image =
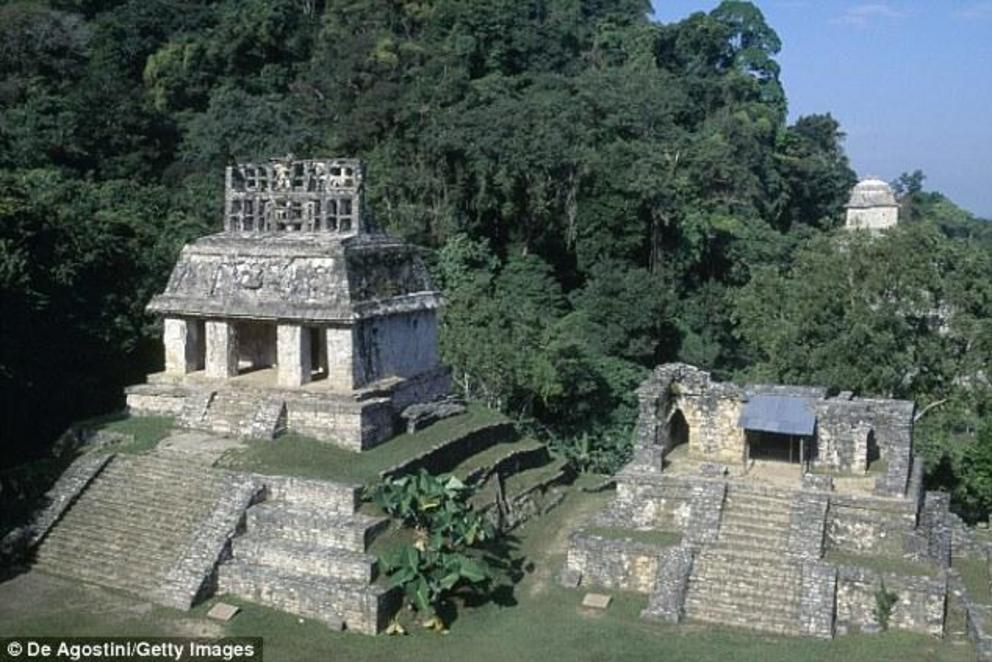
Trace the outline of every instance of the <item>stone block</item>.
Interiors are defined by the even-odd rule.
[[[607,609],[612,600],[611,596],[603,594],[593,593],[587,593],[584,597],[582,603],[582,607],[597,609]]]
[[[311,349],[311,335],[309,329],[299,325],[288,325],[280,324],[277,328],[277,379],[279,387],[292,388],[299,387],[311,381],[311,368],[312,364]]]
[[[236,330],[233,324],[223,321],[210,320],[205,323],[206,335],[206,362],[205,366],[207,377],[223,379],[238,375],[238,347]]]
[[[207,612],[207,617],[226,622],[231,620],[240,610],[237,606],[222,602],[218,602]]]
[[[165,353],[165,372],[172,374],[184,375],[202,368],[203,339],[200,324],[193,320],[167,317],[164,321],[164,328],[163,341]]]

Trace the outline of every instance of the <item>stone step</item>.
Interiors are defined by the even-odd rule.
[[[787,558],[782,550],[763,547],[755,547],[717,539],[719,540],[707,544],[703,553],[714,559],[718,558],[736,564],[740,567],[747,567],[757,565],[778,567],[792,563],[791,559]]]
[[[116,455],[80,496],[42,541],[35,553],[35,566],[44,571],[145,595],[152,589],[158,589],[162,580],[184,554],[197,527],[216,507],[221,495],[216,472],[189,465],[184,459],[149,455]]]
[[[181,549],[172,541],[141,540],[134,538],[115,538],[101,535],[99,531],[92,531],[88,529],[74,529],[57,536],[51,536],[46,539],[36,554],[38,560],[59,556],[70,558],[81,556],[104,556],[116,563],[122,562],[121,553],[123,549],[127,554],[124,560],[138,562],[169,563],[177,558]]]
[[[125,577],[138,582],[145,581],[141,578],[152,578],[164,576],[172,566],[172,563],[157,561],[142,560],[129,557],[115,556],[107,556],[97,553],[86,553],[70,554],[55,553],[41,556],[35,561],[35,567],[57,571],[62,573],[83,576],[91,576],[97,579],[101,577]]]
[[[305,574],[283,572],[264,566],[254,566],[233,560],[218,567],[218,592],[229,594],[304,617],[332,623],[342,619],[348,629],[367,634],[377,634],[386,627],[399,605],[398,593],[394,590],[365,583],[339,581]]]
[[[164,530],[163,523],[168,522],[168,529],[184,529],[191,528],[205,516],[209,509],[199,509],[186,511],[176,510],[174,516],[167,519],[163,517],[145,517],[142,510],[129,511],[115,507],[108,507],[105,503],[98,501],[88,501],[73,507],[82,506],[79,510],[66,516],[60,524],[77,529],[93,529],[99,531],[101,535],[109,538],[120,532],[135,536],[143,536],[149,539],[156,539],[169,535]]]
[[[791,518],[791,510],[781,511],[771,511],[759,508],[735,506],[725,506],[721,516],[721,520],[739,520],[745,522],[753,522],[757,524],[765,523],[777,526],[782,525],[788,525]]]
[[[743,628],[750,630],[781,635],[797,636],[801,634],[798,619],[792,620],[787,619],[769,618],[758,615],[743,614],[736,609],[712,608],[706,608],[687,613],[688,618],[697,621]]]
[[[801,580],[801,574],[798,570],[781,568],[745,566],[717,561],[709,561],[700,557],[693,564],[693,578],[705,578],[718,579],[732,583],[738,581],[754,584],[790,586],[797,585]]]
[[[233,558],[250,565],[264,565],[289,572],[304,573],[313,576],[336,579],[342,581],[369,583],[375,579],[377,563],[376,557],[367,554],[353,552],[337,548],[319,546],[279,537],[261,536],[253,534],[237,537],[233,542]]]
[[[708,595],[712,594],[731,595],[737,598],[755,601],[763,601],[767,600],[773,603],[794,604],[798,605],[799,599],[800,583],[794,579],[785,579],[779,580],[769,577],[733,577],[722,574],[709,574],[705,572],[694,573],[690,580],[690,587],[695,590]]]
[[[794,498],[793,494],[788,496],[771,494],[748,490],[734,485],[729,485],[726,495],[726,502],[753,503],[758,503],[767,504],[770,506],[781,506],[785,508],[790,508]]]
[[[780,532],[771,532],[767,533],[735,530],[732,528],[728,529],[721,527],[718,533],[718,540],[727,543],[737,546],[744,546],[763,549],[784,553],[787,548],[788,540]]]
[[[700,591],[690,586],[686,599],[686,613],[691,616],[708,611],[725,611],[739,615],[745,618],[749,617],[786,622],[798,621],[799,616],[799,601],[778,602],[769,600],[756,599],[752,596],[732,595],[710,591]]]
[[[320,508],[275,501],[266,501],[247,510],[247,526],[249,532],[329,547],[334,547],[354,552],[365,552],[376,536],[389,525],[389,518],[375,518],[360,514],[342,515],[329,514]]]
[[[132,486],[124,485],[116,486],[110,482],[97,484],[86,491],[83,498],[90,502],[100,503],[109,509],[116,509],[128,512],[140,512],[146,514],[160,514],[165,519],[169,519],[170,515],[176,511],[177,506],[186,511],[208,509],[216,502],[217,494],[209,489],[176,493],[170,485],[160,485],[156,488],[131,489]]]
[[[262,477],[262,481],[266,486],[267,500],[280,501],[295,505],[319,507],[326,511],[341,515],[355,513],[360,505],[362,486],[358,484],[350,484],[321,480],[279,476],[280,477]]]
[[[124,591],[132,594],[146,596],[157,589],[158,577],[147,573],[136,576],[113,575],[91,569],[91,568],[84,566],[47,565],[36,568],[44,573],[68,578]]]

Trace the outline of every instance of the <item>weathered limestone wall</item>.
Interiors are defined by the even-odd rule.
[[[817,561],[808,561],[801,564],[802,571],[799,615],[800,623],[800,631],[805,635],[831,639],[834,633],[835,599],[837,587],[837,572],[831,565]]]
[[[358,378],[353,350],[355,339],[355,331],[353,325],[329,326],[326,330],[326,348],[328,372],[327,379],[334,389],[340,391],[350,391],[364,384]]]
[[[693,484],[691,480],[657,474],[622,474],[617,477],[616,495],[605,515],[606,520],[619,525],[639,527],[673,528],[683,531],[689,522],[693,493]]]
[[[744,404],[743,397],[732,391],[736,389],[718,388],[725,385],[713,385],[707,393],[698,395],[692,393],[678,394],[672,408],[681,410],[689,427],[689,445],[690,453],[698,457],[720,462],[738,464],[744,461],[745,433],[738,423]]]
[[[389,376],[410,377],[438,366],[436,313],[432,309],[413,312],[371,318],[360,322],[356,330],[358,353],[356,360],[360,383],[370,383]]]
[[[216,320],[209,320],[205,322],[206,336],[206,357],[205,368],[207,377],[225,379],[237,375],[239,354],[237,333],[234,325],[226,321]]]
[[[177,417],[182,413],[187,401],[187,392],[180,390],[170,389],[163,387],[154,386],[140,390],[133,389],[126,394],[126,402],[128,413],[133,416],[156,416]]]
[[[881,453],[881,457],[886,459],[888,466],[887,473],[876,481],[875,493],[880,494],[898,496],[906,493],[913,461],[913,423],[915,404],[910,401],[876,399],[863,401],[870,403],[874,416],[874,427],[875,439]]]
[[[202,322],[195,320],[168,317],[163,320],[164,328],[163,340],[165,352],[165,372],[176,374],[186,374],[203,368],[203,345],[205,341],[202,330]]]
[[[898,221],[898,207],[849,208],[847,212],[846,227],[852,229],[860,229],[879,230],[894,226]]]
[[[391,437],[394,431],[393,424],[394,413],[388,400],[362,403],[302,397],[298,399],[287,400],[287,429],[355,451],[368,449]]]
[[[826,537],[826,548],[853,553],[903,555],[906,537],[911,534],[916,525],[916,505],[908,500],[896,500],[838,494],[830,496],[830,504],[827,514]]]
[[[690,513],[685,532],[685,540],[687,545],[695,547],[714,541],[717,537],[725,499],[727,491],[727,484],[723,482],[700,481],[693,485],[690,506]]]
[[[310,381],[312,362],[311,334],[309,329],[298,325],[280,324],[277,329],[277,379],[279,386],[289,388],[298,387]]]
[[[826,519],[829,500],[826,494],[803,491],[799,493],[792,507],[789,526],[787,549],[791,556],[809,561],[817,560],[822,557],[825,539]]]
[[[570,535],[566,566],[569,571],[581,573],[582,583],[611,589],[647,593],[654,591],[661,557],[668,547],[622,539],[610,539],[580,530]]]
[[[224,487],[217,502],[207,517],[201,521],[183,553],[171,569],[156,592],[158,601],[178,609],[189,609],[200,599],[212,592],[216,578],[217,564],[222,561],[232,539],[249,506],[261,496],[263,486],[251,478],[242,474],[230,473],[223,477]]]
[[[872,417],[866,406],[857,401],[831,399],[814,403],[817,420],[817,433],[815,462],[818,467],[849,473],[863,473],[867,471],[867,442],[871,427]]]
[[[936,577],[909,576],[886,573],[881,574],[871,570],[841,565],[838,569],[836,608],[838,627],[842,632],[854,627],[862,628],[866,627],[873,628],[879,625],[876,615],[876,595],[883,582],[886,590],[896,594],[897,598],[890,615],[889,628],[911,631],[936,636],[943,636],[947,588],[947,577]]]
[[[651,595],[648,605],[641,613],[642,618],[670,623],[679,623],[684,615],[686,597],[694,558],[692,549],[684,544],[666,550],[659,559],[659,569],[655,581],[655,592]]]

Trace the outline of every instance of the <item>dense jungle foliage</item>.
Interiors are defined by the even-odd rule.
[[[843,151],[841,126],[828,114],[802,117],[789,126],[776,56],[781,41],[754,5],[733,0],[674,24],[654,23],[646,0],[51,0],[0,3],[0,391],[5,466],[40,456],[69,421],[120,406],[120,389],[161,363],[156,322],[142,311],[151,294],[161,289],[182,243],[219,228],[224,166],[239,158],[352,155],[366,159],[372,209],[381,228],[424,246],[449,304],[443,322],[443,352],[461,392],[526,420],[556,446],[609,467],[622,459],[633,420],[633,388],[660,361],[681,360],[712,369],[719,377],[815,383],[877,395],[915,398],[923,412],[917,439],[927,456],[931,483],[957,491],[959,507],[985,515],[992,476],[977,476],[969,454],[992,454],[992,435],[976,433],[990,416],[989,361],[992,348],[992,231],[938,193],[924,191],[922,172],[899,179],[903,224],[883,239],[842,238],[843,204],[856,178]]]

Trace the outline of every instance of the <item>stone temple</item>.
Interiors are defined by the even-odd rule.
[[[899,207],[892,190],[887,183],[877,178],[871,177],[862,180],[853,187],[849,200],[846,206],[846,229],[850,230],[863,229],[875,232],[881,231],[894,226],[898,223],[898,213]]]
[[[238,436],[270,438],[287,429],[354,450],[368,449],[393,435],[397,412],[414,403],[435,399],[449,390],[449,376],[439,363],[436,314],[441,301],[415,248],[373,230],[364,197],[364,168],[354,159],[302,160],[285,159],[227,168],[224,231],[198,240],[184,247],[165,289],[153,298],[147,309],[164,319],[165,371],[148,376],[147,383],[127,388],[127,404],[131,414],[172,416],[184,427]]]
[[[561,583],[646,593],[649,601],[641,617],[673,623],[689,621],[737,626],[765,632],[828,638],[858,629],[869,633],[885,627],[943,636],[949,596],[965,593],[950,564],[952,556],[986,560],[986,553],[959,519],[948,511],[949,495],[922,489],[923,464],[913,455],[914,402],[856,397],[849,392],[830,393],[826,388],[717,382],[708,373],[683,363],[659,365],[638,390],[640,413],[635,433],[635,457],[616,477],[617,493],[609,505],[572,533]],[[897,596],[889,614],[879,615],[878,598],[882,591]]]

